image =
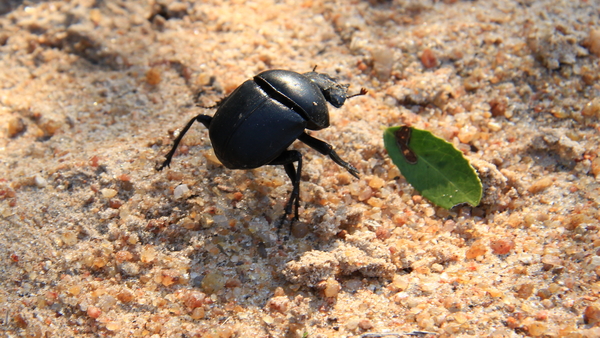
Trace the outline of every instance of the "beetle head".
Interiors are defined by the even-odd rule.
[[[348,84],[340,84],[334,79],[328,75],[320,73],[314,72],[304,73],[303,75],[310,79],[314,83],[319,87],[326,100],[334,106],[334,107],[339,108],[344,104],[347,97]]]

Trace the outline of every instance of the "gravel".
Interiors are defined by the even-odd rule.
[[[600,337],[600,211],[599,102],[600,10],[596,1],[439,1],[427,0],[361,1],[119,1],[67,0],[63,1],[3,1],[0,8],[0,333],[10,337],[349,337],[419,331],[437,337]],[[369,94],[350,99],[341,109],[330,108],[331,127],[311,134],[332,144],[340,156],[359,170],[361,178],[357,181],[329,159],[297,141],[292,147],[304,155],[299,226],[278,225],[291,188],[283,168],[267,166],[249,171],[225,169],[214,156],[206,128],[196,125],[185,137],[168,170],[156,171],[181,127],[195,115],[214,112],[199,106],[212,106],[247,79],[264,70],[281,68],[306,73],[315,67],[349,85],[350,94],[367,87]],[[486,189],[482,205],[441,209],[420,196],[402,177],[383,149],[382,128],[404,124],[433,132],[461,149],[479,171]]]

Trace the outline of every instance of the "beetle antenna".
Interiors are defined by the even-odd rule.
[[[347,99],[358,96],[366,95],[368,92],[369,91],[365,88],[361,88],[360,92],[349,96],[348,95]]]
[[[317,66],[316,64],[313,68],[312,72],[315,72],[317,68]]]

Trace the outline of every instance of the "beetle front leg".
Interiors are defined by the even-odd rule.
[[[174,156],[176,150],[184,135],[186,134],[193,124],[193,123],[197,121],[204,124],[208,129],[213,118],[207,115],[200,114],[190,120],[179,134],[175,140],[173,145],[169,153],[165,156],[166,160],[162,164],[155,169],[161,171],[165,167],[169,166],[173,156]]]
[[[321,140],[315,138],[303,132],[298,139],[312,148],[316,150],[322,154],[330,157],[333,161],[347,170],[351,174],[355,177],[359,178],[357,169],[349,163],[342,160],[333,149],[331,145]]]
[[[282,218],[282,223],[288,215],[292,213],[292,207],[294,207],[294,221],[299,219],[299,210],[300,199],[299,195],[300,185],[300,180],[302,168],[302,157],[301,153],[295,150],[286,150],[274,160],[269,163],[269,165],[283,165],[286,172],[291,181],[292,181],[293,189],[289,199],[285,207],[285,213]],[[294,162],[298,163],[296,169],[294,166]]]

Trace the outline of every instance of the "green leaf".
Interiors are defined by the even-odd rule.
[[[482,195],[482,184],[474,169],[460,151],[451,144],[435,136],[431,132],[404,126],[397,126],[386,129],[384,133],[384,144],[392,160],[409,183],[425,197],[435,204],[444,208],[449,209],[458,204],[465,203],[475,206],[479,205]]]

